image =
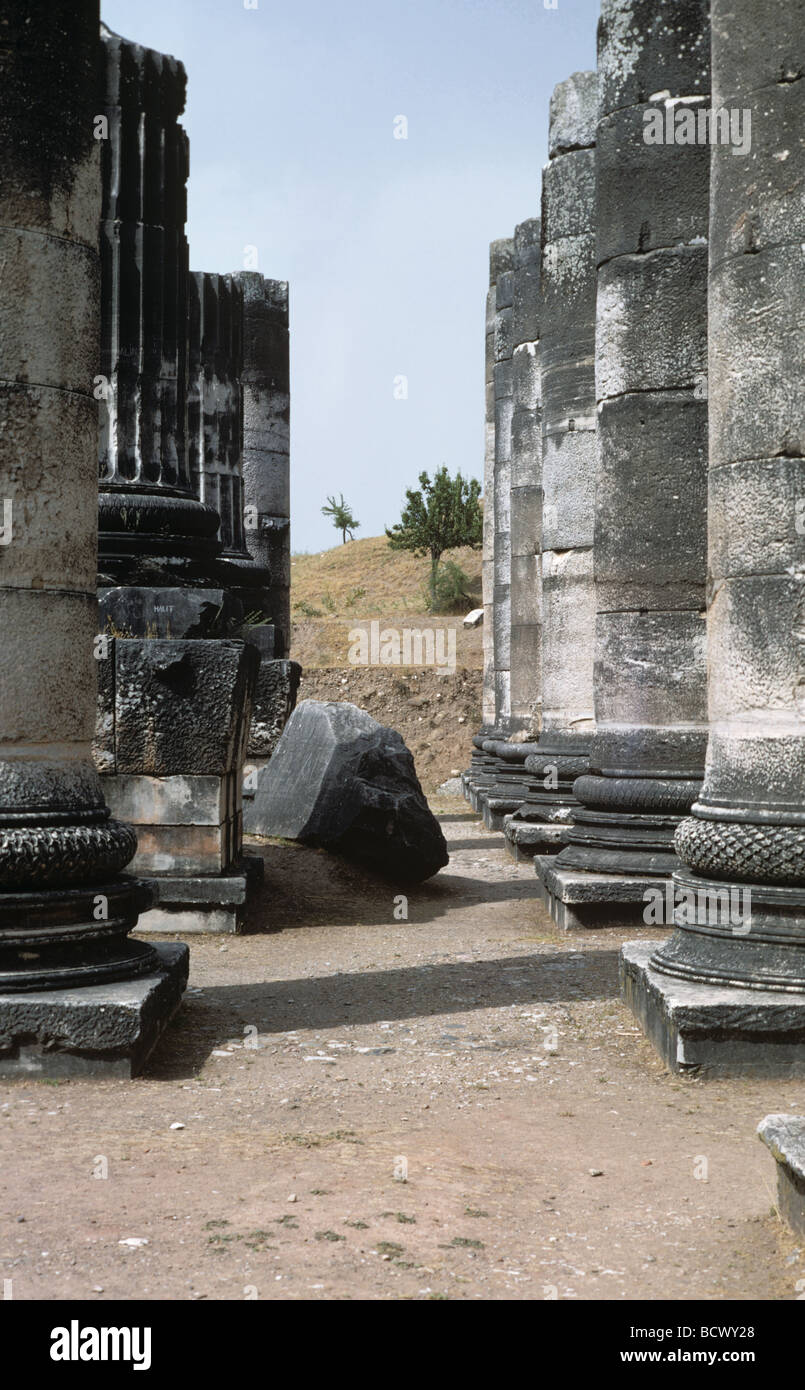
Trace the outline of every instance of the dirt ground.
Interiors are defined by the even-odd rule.
[[[802,1083],[681,1079],[669,1076],[617,998],[618,931],[560,937],[535,897],[533,872],[508,860],[499,835],[489,835],[461,802],[441,802],[452,858],[448,869],[408,896],[406,921],[399,891],[313,850],[263,842],[267,881],[261,904],[264,932],[241,938],[199,938],[191,944],[191,989],[144,1076],[132,1082],[4,1082],[0,1117],[0,1267],[15,1299],[243,1299],[792,1300],[804,1289],[805,1261],[775,1214],[773,1161],[754,1135],[764,1114],[803,1106]]]

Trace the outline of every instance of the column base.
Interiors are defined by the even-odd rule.
[[[154,894],[154,906],[140,916],[137,929],[141,933],[180,934],[243,934],[255,928],[249,919],[249,899],[262,882],[264,874],[264,862],[259,856],[245,855],[231,869],[219,876],[165,877],[145,879]]]
[[[766,990],[800,993],[805,1004],[805,887],[727,882],[703,877],[686,868],[673,874],[676,930],[652,961],[652,968],[665,975],[701,983],[736,987],[751,991]]]
[[[701,784],[686,773],[676,777],[666,774],[625,776],[621,774],[590,773],[580,777],[573,786],[577,807],[561,858],[561,866],[597,875],[649,876],[668,879],[681,865],[674,847],[674,835],[683,817],[688,813]]]
[[[620,956],[620,993],[671,1072],[706,1077],[758,1077],[805,1078],[805,995],[755,991],[688,982],[658,973],[651,965],[652,954],[664,943],[640,941],[624,945]]]
[[[79,887],[36,891],[4,892],[0,895],[0,993],[11,994],[90,987],[147,975],[157,966],[153,948],[128,936],[137,924],[138,914],[151,903],[151,894],[141,880],[121,876],[112,882]]]
[[[765,1117],[758,1127],[758,1137],[769,1149],[776,1161],[777,1171],[777,1206],[780,1216],[797,1235],[805,1237],[805,1118],[795,1115],[773,1114]]]
[[[533,862],[540,886],[539,895],[559,930],[594,929],[609,927],[643,926],[646,906],[645,890],[656,888],[656,880],[649,877],[587,873],[562,867],[558,858],[538,855]]]
[[[131,1078],[141,1071],[161,1035],[178,1008],[188,979],[189,948],[181,943],[166,943],[147,948],[155,957],[154,969],[140,978],[112,984],[18,994],[0,994],[0,1077],[64,1077]]]
[[[535,855],[553,855],[562,847],[564,827],[561,823],[557,824],[528,819],[517,812],[505,818],[503,828],[507,850],[516,862],[533,862]]]
[[[478,808],[481,812],[485,827],[491,831],[502,831],[505,819],[516,811],[521,804],[520,799],[514,799],[510,796],[502,797],[498,795],[487,795],[479,796]]]

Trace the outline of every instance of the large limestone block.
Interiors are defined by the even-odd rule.
[[[449,861],[443,833],[428,806],[415,772],[413,759],[399,734],[350,703],[304,701],[293,713],[260,782],[258,793],[260,819],[271,835],[299,841],[345,855],[397,881],[422,881],[435,873]]]
[[[224,640],[171,641],[167,640],[119,640],[115,642],[115,736],[117,772],[140,773],[158,777],[179,773],[222,776],[240,763],[260,659],[257,650],[244,642]]]

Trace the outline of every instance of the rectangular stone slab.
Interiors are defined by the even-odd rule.
[[[785,1222],[800,1236],[805,1236],[805,1117],[788,1114],[773,1114],[765,1117],[758,1127],[758,1137],[769,1149],[776,1161],[777,1169],[778,1211]]]
[[[113,816],[125,822],[136,825],[173,825],[218,826],[234,812],[229,778],[175,775],[158,778],[134,774],[120,774],[104,778],[103,787],[106,801]]]
[[[622,948],[620,962],[621,994],[671,1071],[708,1077],[757,1076],[788,1078],[805,1077],[805,995],[724,987],[688,982],[661,975],[649,967],[649,958],[662,942],[629,942]]]
[[[243,855],[232,868],[219,876],[169,877],[144,878],[154,894],[154,906],[139,916],[137,931],[142,934],[241,934],[251,929],[249,918],[249,901],[264,879],[264,861],[259,855]]]
[[[188,978],[189,950],[183,943],[161,943],[155,946],[160,959],[160,970],[139,979],[83,988],[0,995],[0,1077],[60,1078],[65,1077],[131,1078],[141,1071],[160,1036],[179,1007]]]

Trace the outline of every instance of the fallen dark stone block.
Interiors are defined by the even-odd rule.
[[[306,701],[294,710],[266,768],[261,773],[255,799],[263,834],[294,840],[344,855],[395,881],[422,882],[448,863],[449,857],[442,830],[430,810],[417,777],[411,754],[399,733],[379,723],[352,703]]]

